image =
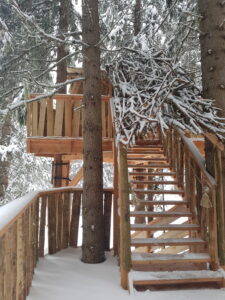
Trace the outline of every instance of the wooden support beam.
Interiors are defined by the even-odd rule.
[[[83,167],[81,167],[76,174],[69,183],[68,185],[71,186],[76,186],[80,181],[83,177]]]

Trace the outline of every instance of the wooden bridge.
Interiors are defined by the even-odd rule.
[[[210,285],[217,287],[225,287],[224,272],[222,268],[225,264],[223,183],[221,158],[224,150],[222,144],[210,133],[197,137],[173,127],[164,134],[159,131],[155,137],[150,136],[137,142],[132,148],[125,149],[122,145],[114,146],[113,124],[110,105],[110,99],[112,94],[110,85],[105,81],[104,92],[102,98],[102,125],[104,161],[112,162],[114,166],[114,188],[104,190],[104,221],[105,251],[110,250],[110,235],[113,234],[113,254],[120,256],[121,286],[125,289],[173,286],[188,284]],[[81,86],[76,84],[68,95],[55,95],[27,105],[27,151],[36,155],[54,158],[55,164],[53,171],[54,184],[57,188],[51,190],[32,193],[24,198],[18,199],[2,208],[0,212],[0,300],[25,299],[29,292],[38,258],[48,254],[50,255],[69,247],[77,247],[78,243],[79,218],[82,200],[82,189],[74,187],[82,177],[82,169],[77,173],[70,184],[68,180],[69,174],[69,162],[82,158],[83,145],[82,136],[82,94]],[[75,76],[72,69],[70,76]],[[37,97],[33,93],[30,98]]]

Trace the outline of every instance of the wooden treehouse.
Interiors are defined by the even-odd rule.
[[[27,152],[37,156],[50,157],[54,158],[53,169],[53,178],[54,186],[60,186],[75,185],[82,179],[82,170],[81,168],[75,177],[69,180],[69,169],[71,161],[83,159],[82,118],[83,120],[82,103],[83,94],[82,81],[78,81],[73,83],[70,88],[69,94],[57,94],[49,98],[45,98],[38,102],[34,102],[27,105]],[[112,116],[110,106],[110,99],[112,96],[112,87],[104,72],[102,70],[102,95],[101,99],[102,105],[102,134],[103,156],[104,162],[112,162],[113,136]],[[68,68],[68,79],[73,79],[82,77],[82,69],[78,68]],[[40,95],[38,94],[31,94],[31,99]]]
[[[163,135],[159,128],[155,137],[150,135],[143,140],[137,141],[135,146],[125,149],[120,145],[114,146],[113,124],[110,103],[112,92],[111,85],[102,73],[102,125],[104,161],[114,163],[114,188],[104,190],[105,250],[110,250],[110,234],[113,234],[113,253],[119,256],[122,287],[132,290],[134,288],[163,288],[183,286],[202,287],[206,286],[225,287],[224,267],[225,263],[224,207],[222,166],[221,159],[224,150],[223,146],[213,134],[194,136],[173,127]],[[77,247],[80,210],[82,199],[82,188],[74,187],[82,177],[82,169],[69,182],[69,162],[82,158],[83,141],[82,136],[82,109],[76,109],[81,106],[82,96],[82,83],[74,83],[70,89],[70,94],[64,95],[60,94],[31,103],[27,107],[27,151],[36,155],[54,158],[53,177],[56,188],[48,191],[35,192],[25,198],[16,200],[17,210],[4,221],[0,212],[0,247],[0,299],[25,299],[29,292],[33,275],[38,259],[46,254],[52,254],[69,247]],[[80,77],[82,69],[69,69],[69,78]],[[4,208],[5,213],[11,210],[12,203]],[[32,94],[32,98],[38,95]]]

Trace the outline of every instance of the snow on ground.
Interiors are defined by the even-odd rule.
[[[80,249],[73,249],[69,248],[51,256],[47,256],[39,260],[37,269],[36,269],[32,286],[28,300],[90,300],[161,300],[165,300],[169,298],[176,300],[209,300],[213,299],[220,300],[225,300],[225,289],[216,289],[167,291],[153,292],[149,291],[143,292],[136,292],[131,295],[120,287],[120,276],[117,261],[109,252],[107,255],[107,259],[104,263],[95,265],[85,264],[80,261],[81,251]]]

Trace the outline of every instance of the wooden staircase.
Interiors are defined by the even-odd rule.
[[[185,285],[193,283],[201,284],[208,283],[220,286],[224,286],[224,271],[219,268],[218,262],[212,250],[212,240],[204,233],[205,229],[201,228],[207,224],[200,224],[201,220],[197,214],[197,207],[196,199],[192,199],[187,194],[188,188],[187,176],[188,170],[182,173],[183,178],[179,178],[181,173],[175,157],[174,161],[168,157],[168,152],[164,145],[159,141],[157,142],[145,141],[144,145],[138,144],[128,150],[126,162],[128,170],[129,192],[129,222],[128,226],[130,234],[130,253],[131,269],[129,273],[129,289],[138,288],[149,288],[153,289],[157,286],[174,288],[178,285]],[[177,160],[181,160],[182,153],[179,151]]]

